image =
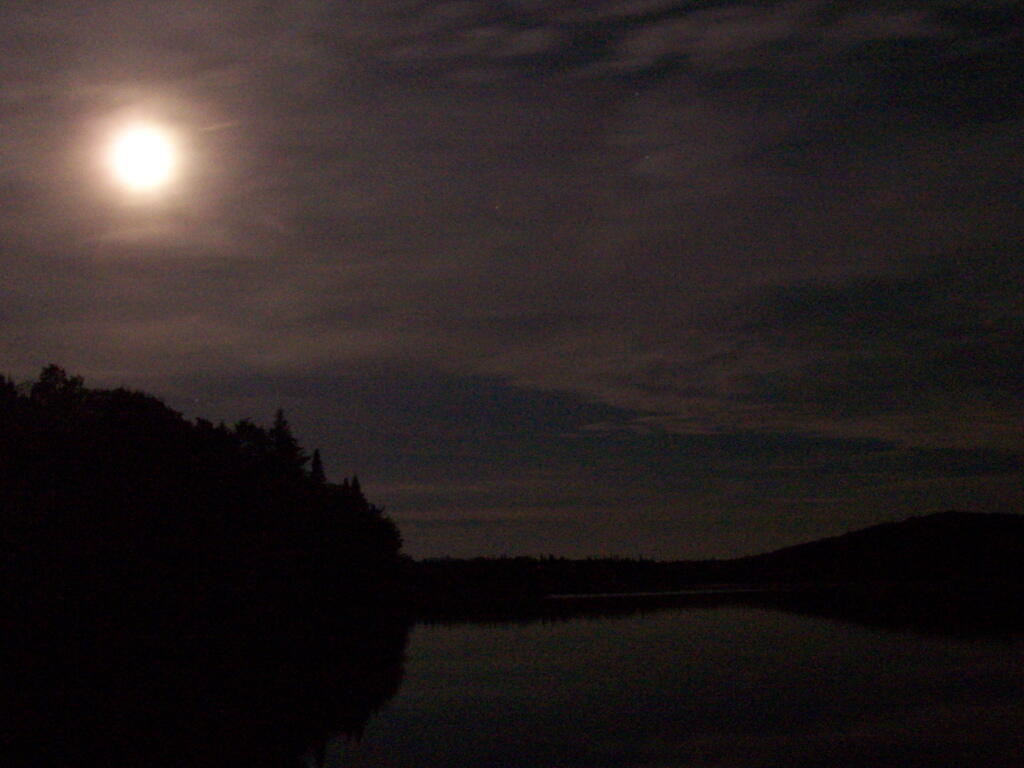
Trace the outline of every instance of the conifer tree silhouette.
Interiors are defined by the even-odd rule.
[[[283,410],[279,408],[276,412],[273,424],[268,433],[271,450],[275,460],[285,466],[293,473],[301,472],[308,459],[302,450],[292,432],[289,424],[285,417]]]
[[[315,485],[322,485],[326,482],[326,478],[319,449],[315,449],[311,460],[310,479]]]

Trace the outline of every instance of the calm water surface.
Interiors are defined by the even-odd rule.
[[[325,757],[328,766],[459,767],[565,766],[630,768],[765,766],[987,767],[1024,765],[1024,640],[968,640],[907,634],[756,608],[690,608],[617,618],[582,619],[546,624],[416,626],[408,646],[404,681],[397,695],[369,724],[360,742],[332,741]]]

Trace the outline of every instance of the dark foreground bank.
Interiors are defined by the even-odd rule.
[[[296,441],[280,411],[269,429],[246,421],[230,426],[187,420],[152,396],[122,389],[94,390],[54,365],[30,385],[19,387],[0,377],[0,513],[2,517],[4,700],[10,705],[1,729],[6,764],[290,766],[331,736],[358,733],[369,716],[397,689],[409,619],[402,594],[403,564],[397,527],[363,495],[357,479],[328,483],[317,455],[310,456]]]

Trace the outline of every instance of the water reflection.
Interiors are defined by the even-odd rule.
[[[668,593],[595,595],[572,595],[512,604],[495,603],[451,610],[435,609],[423,615],[422,620],[429,624],[553,622],[643,615],[663,611],[723,607],[761,608],[906,632],[951,637],[994,638],[1024,635],[1024,590],[1017,586],[991,585],[958,586],[925,584],[901,587],[862,585],[826,586],[781,589],[751,588],[729,588]]]
[[[32,652],[6,677],[5,698],[21,716],[6,729],[4,741],[29,756],[24,764],[150,766],[444,765],[519,765],[509,739],[532,743],[534,764],[579,765],[563,755],[586,728],[597,740],[645,738],[645,748],[625,755],[604,745],[628,764],[642,753],[664,765],[679,765],[651,745],[661,740],[720,742],[715,716],[748,729],[779,728],[787,718],[815,728],[854,728],[873,707],[916,706],[921,695],[938,714],[957,707],[975,707],[979,732],[990,738],[1000,717],[1023,727],[1021,673],[1006,675],[1005,657],[983,650],[991,645],[1021,651],[1024,621],[1018,596],[988,592],[956,595],[934,590],[883,593],[848,589],[563,598],[480,612],[426,616],[417,631],[408,685],[402,687],[411,620],[390,611],[368,611],[337,622],[331,632],[296,629],[221,634],[108,636],[33,638]],[[444,739],[466,740],[450,760],[425,755],[417,740],[433,745]],[[616,724],[639,716],[640,705],[647,720],[615,736]],[[558,747],[547,753],[533,742],[540,733]],[[876,632],[855,627],[886,628],[893,641],[879,641]],[[964,693],[969,687],[985,694],[980,702]],[[588,765],[601,765],[607,754],[600,750]],[[932,742],[926,739],[920,754],[932,754]],[[899,730],[892,719],[877,727]],[[767,750],[762,738],[750,750]],[[754,738],[726,729],[738,740]],[[836,698],[821,697],[823,684]],[[880,671],[871,665],[888,658]]]
[[[6,730],[4,742],[17,749],[25,764],[131,766],[244,766],[248,768],[298,766],[304,755],[314,759],[331,737],[358,738],[370,717],[397,693],[403,674],[403,663],[410,621],[387,613],[343,621],[332,632],[304,634],[301,629],[169,637],[117,635],[84,643],[68,636],[39,643],[7,680],[5,694],[19,716]]]
[[[913,630],[863,615],[864,594],[848,606],[810,593],[784,599],[778,595],[691,595],[642,600],[614,598],[556,602],[527,615],[478,622],[447,620],[417,626],[410,642],[406,679],[399,694],[370,722],[362,742],[333,741],[326,754],[330,768],[534,767],[609,768],[613,766],[847,768],[1010,766],[1019,764],[1024,713],[1024,670],[1019,666],[1024,640],[1016,620],[996,632],[968,637],[945,621],[918,623]]]

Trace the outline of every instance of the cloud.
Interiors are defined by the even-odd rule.
[[[1010,287],[1020,281],[1019,269],[1005,261],[1006,269],[985,273],[956,271],[929,275],[918,279],[873,279],[837,285],[798,285],[766,292],[758,301],[741,329],[749,333],[754,345],[776,359],[788,353],[794,361],[783,369],[755,371],[746,378],[747,396],[766,403],[807,408],[813,414],[857,421],[862,417],[875,420],[879,431],[887,418],[907,429],[915,419],[922,423],[919,435],[906,434],[907,439],[946,439],[963,444],[983,439],[977,427],[986,423],[985,434],[1009,446],[1013,441],[1009,433],[992,426],[1022,406],[1024,395],[1018,373],[1023,362],[1024,314],[1010,307]]]

